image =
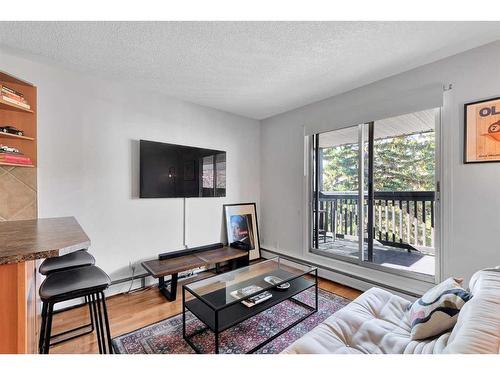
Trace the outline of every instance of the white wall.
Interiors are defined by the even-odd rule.
[[[223,149],[228,151],[228,190],[226,198],[188,199],[187,241],[190,246],[219,241],[222,237],[222,204],[226,202],[251,201],[260,202],[260,230],[262,246],[321,263],[333,268],[416,292],[424,291],[429,285],[309,254],[305,246],[306,211],[304,205],[304,149],[303,126],[307,123],[334,118],[333,105],[342,95],[303,107],[260,122],[146,92],[134,93],[130,88],[67,70],[51,63],[0,49],[0,69],[28,80],[38,86],[39,217],[72,215],[78,219],[92,240],[91,250],[101,267],[115,279],[129,275],[128,263],[155,257],[159,251],[179,249],[182,244],[182,199],[137,199],[137,139],[146,139]],[[452,83],[454,88],[447,94],[443,118],[444,160],[443,200],[445,204],[444,240],[442,276],[461,275],[468,277],[479,268],[500,264],[498,237],[500,230],[500,199],[497,192],[500,181],[500,163],[462,165],[463,125],[463,103],[500,95],[500,41],[354,90],[364,101],[388,88],[409,89],[439,82]],[[339,276],[338,280],[363,288],[364,284]]]
[[[261,239],[263,246],[294,256],[324,264],[332,268],[392,285],[417,293],[426,290],[428,284],[329,259],[308,253],[305,240],[306,210],[304,203],[304,125],[317,122],[335,121],[335,103],[350,97],[362,98],[362,102],[374,100],[386,90],[403,90],[439,83],[453,83],[453,90],[446,93],[442,123],[443,142],[442,146],[443,162],[442,199],[444,219],[441,278],[452,275],[469,277],[479,268],[500,265],[500,197],[497,190],[500,185],[500,163],[466,165],[462,164],[463,134],[463,107],[464,103],[486,98],[500,96],[500,42],[496,42],[389,78],[325,100],[262,121],[261,142],[262,160],[261,169]],[[353,279],[350,284],[364,288]]]
[[[257,121],[147,92],[134,92],[133,88],[97,79],[61,68],[56,65],[31,57],[21,56],[6,50],[0,50],[0,69],[31,82],[38,86],[38,188],[39,217],[75,216],[92,240],[91,253],[95,255],[98,264],[115,279],[130,275],[129,262],[137,264],[142,260],[155,258],[158,253],[182,248],[183,238],[182,223],[183,199],[138,199],[138,140],[142,139],[227,150],[227,196],[223,198],[191,198],[187,200],[187,246],[193,246],[223,241],[222,218],[222,204],[229,203],[259,201],[260,153],[260,125]],[[136,273],[145,271],[138,265]]]

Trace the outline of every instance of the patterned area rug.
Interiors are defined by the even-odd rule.
[[[232,353],[238,354],[247,352],[295,321],[306,315],[309,311],[297,304],[290,301],[285,301],[221,333],[219,347],[220,353],[228,354]],[[182,314],[172,317],[120,336],[113,339],[113,345],[116,353],[125,354],[183,354],[194,353],[194,351],[182,337]],[[271,354],[280,352],[331,315],[348,304],[349,300],[329,292],[319,289],[318,300],[319,304],[317,312],[276,338],[260,349],[255,353],[262,354]],[[206,330],[191,339],[202,353],[214,353],[214,337],[212,331]],[[186,313],[186,331],[190,333],[204,328],[204,324],[191,314]],[[294,297],[314,307],[314,292],[308,290]]]

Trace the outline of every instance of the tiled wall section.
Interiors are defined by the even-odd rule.
[[[13,220],[33,219],[37,217],[37,175],[36,168],[0,166],[0,221]]]

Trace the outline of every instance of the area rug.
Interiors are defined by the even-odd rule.
[[[295,321],[306,315],[309,311],[303,307],[290,301],[285,301],[221,333],[218,352],[226,354],[239,354],[247,352]],[[182,337],[182,314],[180,314],[117,337],[112,340],[115,353],[126,354],[187,354],[195,352]],[[318,298],[318,311],[258,350],[257,354],[269,354],[278,353],[322,322],[332,314],[348,304],[349,300],[324,290],[319,289]],[[214,353],[214,336],[211,331],[207,330],[191,339],[202,353]],[[189,312],[186,315],[186,329],[188,333],[203,329],[205,325]],[[296,296],[296,298],[312,306],[314,305],[314,291],[308,290]]]

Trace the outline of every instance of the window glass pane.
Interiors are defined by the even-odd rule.
[[[359,178],[358,174],[359,164],[359,126],[354,126],[317,135],[319,142],[319,148],[317,153],[319,166],[319,176],[318,180],[319,192],[319,201],[312,214],[317,218],[313,229],[314,235],[314,248],[328,254],[353,258],[359,258],[358,223],[358,200]]]
[[[437,108],[376,121],[374,127],[374,174],[373,178],[374,190],[374,225],[373,262],[388,267],[432,275],[435,273],[435,210],[436,120]]]

